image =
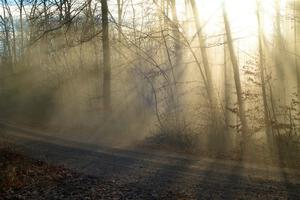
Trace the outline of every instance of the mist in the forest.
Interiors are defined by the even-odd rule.
[[[2,0],[0,43],[0,95],[1,121],[41,130],[47,135],[87,143],[121,146],[131,146],[145,144],[161,148],[167,147],[173,150],[194,152],[200,149],[212,152],[231,152],[240,151],[244,153],[290,151],[299,157],[299,94],[300,88],[299,47],[299,22],[300,4],[298,0],[218,1],[174,0],[137,1],[109,0],[94,1],[68,0],[58,3],[47,1],[29,1],[19,0],[13,3]]]

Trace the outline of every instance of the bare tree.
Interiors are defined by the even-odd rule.
[[[262,26],[260,12],[260,8],[258,0],[257,3],[257,11],[256,16],[257,14],[258,30],[258,37],[259,57],[259,68],[260,74],[261,86],[263,102],[264,119],[266,130],[267,136],[271,135],[270,134],[270,123],[269,110],[267,98],[267,93],[265,77],[265,66],[263,46],[264,37],[263,32]]]
[[[24,0],[20,0],[18,1],[14,0],[14,1],[17,6],[19,10],[19,17],[20,29],[19,31],[21,36],[20,45],[21,55],[24,49],[24,37],[23,22],[24,24],[23,16]]]
[[[202,60],[203,65],[207,84],[207,90],[209,101],[211,105],[212,115],[212,120],[215,127],[215,123],[220,123],[220,115],[218,109],[219,105],[218,104],[217,97],[214,90],[215,90],[212,78],[211,66],[209,64],[208,58],[205,41],[203,34],[202,26],[201,26],[199,14],[199,9],[197,9],[197,6],[195,0],[190,0],[190,2],[192,9],[194,17],[196,28],[198,38],[201,52]]]
[[[299,9],[298,11],[299,3],[297,0],[294,0],[294,6],[293,4],[294,14],[293,12],[294,16],[294,51],[295,57],[294,55],[295,60],[295,64],[297,79],[297,89],[298,101],[300,102],[300,70],[298,54],[298,23],[299,23],[298,19]],[[300,104],[299,102],[299,106],[298,110],[300,113]]]
[[[225,8],[225,3],[223,6],[223,16],[226,34],[228,46],[228,48],[230,56],[234,74],[234,77],[237,95],[239,109],[238,113],[241,121],[242,127],[242,132],[243,136],[242,141],[242,148],[246,140],[247,135],[248,137],[249,131],[249,130],[246,117],[244,100],[243,99],[243,94],[241,82],[240,78],[240,74],[239,67],[234,48],[232,37],[231,30],[227,15]]]
[[[118,14],[118,37],[119,41],[121,40],[122,30],[122,18],[123,12],[124,0],[117,0]]]
[[[108,11],[109,13],[108,7],[107,0],[101,0],[102,23],[102,38],[103,58],[103,105],[104,111],[106,115],[109,115],[111,111],[111,66],[110,49],[109,34],[109,30]]]
[[[172,30],[174,38],[175,48],[175,61],[174,65],[177,69],[181,64],[181,60],[182,60],[180,39],[179,28],[178,29],[179,24],[178,20],[176,4],[176,0],[171,0],[172,19],[173,21],[172,26],[173,26]],[[177,81],[175,80],[174,80],[175,82]]]

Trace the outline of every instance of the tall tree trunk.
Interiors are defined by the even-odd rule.
[[[258,37],[259,57],[259,67],[261,83],[261,87],[263,100],[264,116],[265,127],[266,129],[266,133],[269,138],[270,135],[270,121],[268,103],[267,98],[267,94],[265,76],[265,66],[264,57],[263,44],[264,38],[262,26],[261,21],[260,12],[260,8],[258,0],[257,3],[257,12],[258,32]]]
[[[181,41],[179,30],[179,23],[177,14],[176,1],[177,0],[171,0],[171,4],[172,21],[173,23],[171,27],[172,27],[172,32],[174,39],[175,60],[173,64],[170,62],[171,71],[173,80],[173,83],[171,82],[172,99],[171,106],[172,109],[175,109],[175,123],[178,124],[179,122],[179,115],[178,108],[179,104],[178,100],[178,95],[177,80],[178,82],[180,78],[179,76],[183,74],[181,73],[180,73],[182,69],[182,60],[181,43],[180,39]],[[171,60],[170,57],[169,60]]]
[[[298,103],[299,101],[300,102],[300,72],[298,60],[298,25],[297,16],[299,11],[297,9],[299,8],[297,8],[299,4],[297,0],[294,0],[294,33],[294,44],[295,64],[297,80],[297,89]],[[300,112],[300,103],[299,103],[298,107],[298,112]]]
[[[199,43],[201,52],[203,66],[204,68],[207,85],[207,91],[212,113],[212,120],[214,124],[215,127],[215,123],[219,123],[220,117],[218,113],[218,103],[217,98],[214,91],[214,85],[213,83],[211,69],[208,61],[208,57],[206,49],[205,39],[204,38],[200,21],[199,12],[196,5],[195,0],[190,0],[191,7],[193,12],[196,29]]]
[[[177,13],[176,4],[176,0],[171,0],[171,4],[172,16],[173,24],[172,28],[173,36],[175,40],[175,61],[174,65],[176,69],[177,68],[181,65],[181,49],[180,40],[179,25]],[[177,81],[175,80],[174,80],[175,82]]]
[[[244,101],[242,95],[243,95],[241,83],[240,78],[240,73],[238,64],[234,48],[233,43],[230,25],[228,19],[225,9],[225,5],[223,5],[223,16],[228,46],[230,56],[234,74],[234,77],[237,95],[239,110],[238,114],[239,114],[240,119],[242,127],[242,147],[243,147],[246,141],[245,141],[249,132],[246,116],[245,110],[245,106]]]
[[[123,6],[123,0],[117,0],[118,12],[118,38],[120,42],[121,40],[122,26],[122,22]]]
[[[102,38],[103,58],[103,106],[106,116],[110,115],[111,109],[111,66],[110,49],[109,34],[108,9],[107,0],[101,0],[102,21]]]
[[[6,12],[5,1],[3,0],[2,1],[3,16],[2,19],[4,28],[5,38],[5,45],[4,45],[6,53],[5,57],[7,66],[7,70],[10,74],[13,70],[12,69],[12,57],[10,36],[9,23],[8,19],[6,15]]]
[[[278,79],[273,91],[277,98],[277,102],[275,99],[275,110],[276,112],[280,111],[279,107],[284,106],[286,106],[286,90],[285,77],[285,73],[284,58],[285,57],[284,46],[281,30],[281,14],[280,10],[281,6],[281,0],[275,0],[275,7],[276,11],[275,22],[275,32],[274,36],[275,44],[275,52],[274,56],[275,64],[275,69],[277,77],[276,78]],[[277,114],[281,114],[278,117],[279,123],[285,123],[286,120],[284,115],[282,115],[282,113],[275,113],[275,115]]]
[[[12,64],[11,68],[12,66],[12,70],[14,73],[14,65],[12,65],[16,62],[17,58],[17,54],[16,41],[16,36],[14,20],[13,15],[8,2],[6,1],[8,0],[5,0],[5,6],[7,11],[10,24],[10,28],[12,33]]]
[[[84,26],[88,33],[89,31],[89,34],[95,34],[95,28],[94,19],[94,15],[92,7],[92,0],[87,0],[86,15],[86,25]],[[86,33],[86,31],[84,32]],[[93,45],[95,45],[94,43]]]
[[[21,48],[21,54],[23,53],[24,47],[24,37],[23,22],[23,11],[24,1],[22,0],[20,0],[19,8],[20,28],[21,42],[20,46],[21,44],[20,50]]]
[[[225,124],[226,124],[228,128],[228,126],[230,123],[230,117],[228,109],[229,108],[230,100],[230,92],[229,83],[230,79],[229,66],[227,60],[228,56],[227,49],[226,40],[226,36],[224,36],[224,51],[223,55],[224,63],[224,99],[225,109],[224,113],[225,119]]]
[[[11,24],[12,30],[13,40],[12,38],[13,42],[13,64],[12,68],[14,72],[14,63],[16,63],[17,59],[17,54],[16,39],[16,34],[15,27],[13,19],[13,17],[11,14]]]

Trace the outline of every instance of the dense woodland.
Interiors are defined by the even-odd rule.
[[[0,109],[1,120],[23,124],[45,130],[55,130],[54,133],[96,142],[107,141],[119,142],[148,139],[155,143],[173,145],[183,148],[194,148],[205,147],[215,150],[236,148],[243,152],[254,143],[264,149],[286,152],[284,156],[299,157],[300,99],[300,0],[229,0],[225,1],[195,0],[7,0],[1,0],[0,23]]]

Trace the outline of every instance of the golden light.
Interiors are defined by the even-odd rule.
[[[274,27],[274,23],[273,25],[275,14],[275,4],[277,0],[227,0],[205,0],[201,1],[197,1],[199,12],[203,22],[208,22],[206,26],[206,30],[207,34],[213,33],[217,31],[222,31],[223,28],[222,23],[222,6],[225,2],[225,8],[233,30],[237,37],[246,37],[247,35],[251,36],[257,32],[257,19],[256,15],[257,9],[257,4],[259,4],[260,9],[259,9],[263,23],[264,32],[268,35],[273,33]],[[280,11],[282,15],[285,10],[286,0],[280,0]]]

